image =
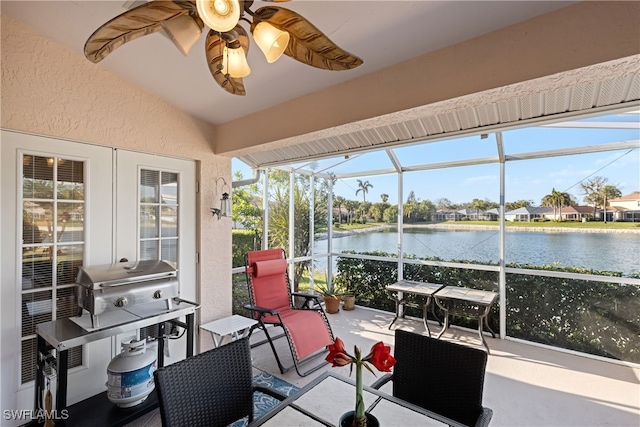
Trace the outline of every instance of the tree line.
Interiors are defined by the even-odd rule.
[[[312,187],[310,177],[297,174],[294,179],[294,253],[287,256],[301,257],[309,255],[312,239],[310,232],[311,212],[309,208],[313,199],[314,227],[316,232],[326,231],[327,223],[329,186],[327,180],[316,180]],[[354,195],[362,196],[362,200],[354,200],[338,195],[333,197],[333,224],[352,223],[356,222],[363,223],[371,221],[392,224],[397,222],[399,212],[398,205],[389,204],[387,194],[381,194],[379,202],[366,201],[366,196],[373,185],[368,181],[358,180],[358,187]],[[289,191],[290,183],[289,174],[284,171],[275,170],[268,173],[269,187],[269,215],[268,246],[289,249],[289,208],[290,200]],[[232,219],[254,233],[254,249],[261,247],[263,226],[262,197],[262,183],[258,183],[233,189]],[[404,223],[429,222],[437,210],[458,211],[462,209],[487,210],[499,207],[499,203],[486,199],[474,198],[471,202],[455,204],[446,198],[440,198],[434,201],[417,199],[414,191],[410,191],[406,201],[402,206]],[[584,201],[594,206],[594,210],[607,205],[610,199],[621,196],[620,190],[614,185],[609,185],[607,178],[597,176],[580,184],[584,195]],[[564,206],[572,206],[578,203],[574,197],[565,192],[553,190],[541,199],[541,205],[560,209]],[[522,207],[535,205],[532,200],[519,200],[505,203],[505,209],[509,211]],[[294,282],[296,286],[307,267],[304,263],[296,263]],[[235,180],[242,180],[242,175],[236,171]]]

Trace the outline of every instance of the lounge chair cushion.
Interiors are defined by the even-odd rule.
[[[284,274],[287,267],[287,263],[286,259],[274,259],[276,260],[259,261],[255,262],[253,266],[253,274],[255,278],[269,276],[277,274]]]

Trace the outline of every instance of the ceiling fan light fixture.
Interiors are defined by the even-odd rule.
[[[233,48],[224,46],[223,55],[223,66],[222,73],[226,75],[227,74],[233,78],[240,78],[248,76],[251,71],[246,59],[245,51],[242,47]]]
[[[273,63],[281,56],[288,46],[290,36],[288,32],[282,31],[270,24],[264,21],[258,23],[252,31],[255,42],[262,51],[263,52],[268,63]]]
[[[202,20],[207,26],[215,31],[222,32],[228,31],[234,28],[239,21],[241,8],[238,0],[196,0],[196,5],[198,14]]]

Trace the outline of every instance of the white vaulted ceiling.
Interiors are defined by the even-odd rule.
[[[198,118],[217,125],[398,63],[416,56],[484,34],[575,3],[575,1],[455,1],[395,0],[321,1],[295,0],[278,5],[299,12],[341,47],[363,59],[365,64],[353,70],[334,72],[312,68],[285,56],[269,65],[254,42],[247,57],[252,71],[244,80],[247,91],[246,97],[233,96],[222,90],[211,77],[206,60],[203,34],[185,58],[174,46],[168,38],[159,33],[145,36],[122,45],[96,66],[113,72]],[[84,43],[98,27],[129,9],[133,2],[124,0],[90,1],[45,1],[1,0],[0,5],[2,12],[24,23],[37,32],[83,56]],[[252,9],[274,4],[256,0]]]
[[[244,79],[248,95],[242,97],[230,95],[218,87],[210,74],[206,61],[203,35],[186,58],[161,34],[152,34],[123,45],[96,66],[114,73],[196,117],[219,127],[267,110],[371,75],[407,61],[581,2],[571,1],[384,1],[380,0],[332,1],[295,0],[282,5],[303,15],[341,47],[363,59],[365,64],[353,70],[336,72],[314,69],[285,56],[273,64],[267,63],[254,45],[247,56],[253,72]],[[264,139],[237,149],[230,147],[218,151],[223,155],[236,156],[255,169],[332,156],[419,142],[465,133],[488,131],[496,127],[517,126],[541,119],[560,119],[568,115],[637,102],[640,98],[640,55],[625,58],[473,94],[368,118],[336,126]],[[35,31],[81,55],[87,38],[99,27],[131,6],[132,1],[21,1],[1,0],[1,12],[27,25]],[[256,1],[254,8],[273,3]]]

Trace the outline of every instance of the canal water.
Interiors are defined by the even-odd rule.
[[[602,233],[506,231],[506,263],[524,263],[538,265],[556,265],[562,267],[574,267],[620,272],[625,276],[640,272],[640,233]],[[404,233],[403,247],[405,254],[412,254],[420,258],[437,257],[446,261],[467,260],[482,263],[499,263],[499,254],[500,240],[498,231],[407,228]],[[360,252],[382,251],[395,254],[398,246],[396,230],[392,228],[332,238],[333,252],[339,252],[349,250]],[[327,252],[327,240],[317,240],[315,246],[316,253]],[[323,268],[319,263],[315,267]]]

